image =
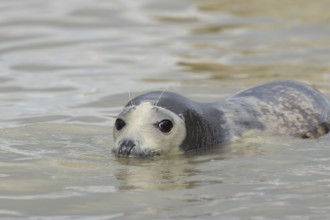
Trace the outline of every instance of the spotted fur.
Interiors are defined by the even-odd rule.
[[[152,156],[176,152],[188,152],[211,148],[227,144],[251,131],[257,131],[272,135],[288,135],[303,138],[316,138],[330,132],[330,102],[324,95],[307,85],[291,81],[282,81],[263,84],[237,93],[224,101],[212,103],[203,103],[195,102],[181,95],[171,92],[150,92],[139,96],[128,102],[124,109],[118,117],[125,119],[127,124],[122,132],[114,129],[115,145],[112,152],[120,156],[135,156],[139,157]],[[174,126],[170,134],[163,134],[153,125],[162,119],[168,119],[172,121]]]

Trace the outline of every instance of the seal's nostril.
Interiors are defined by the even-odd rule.
[[[129,156],[131,151],[136,145],[136,144],[133,140],[125,139],[121,141],[120,144],[118,151],[118,154],[121,155],[125,156]]]

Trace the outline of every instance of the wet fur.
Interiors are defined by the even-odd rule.
[[[295,82],[288,81],[284,82],[276,82],[258,86],[238,93],[228,99],[227,102],[240,103],[244,103],[249,106],[255,113],[256,122],[251,124],[258,122],[264,126],[263,130],[266,130],[273,134],[277,134],[282,135],[286,134],[303,138],[316,138],[329,132],[330,114],[330,102],[326,97],[316,90],[307,85]]]
[[[269,83],[257,86],[237,93],[222,102],[208,103],[203,103],[195,102],[181,95],[171,92],[150,92],[137,97],[131,101],[125,106],[138,105],[144,102],[149,102],[153,105],[167,109],[184,118],[186,130],[186,136],[183,142],[178,144],[181,149],[186,152],[209,148],[229,143],[241,136],[250,131],[261,131],[273,135],[287,135],[304,138],[316,138],[329,132],[330,126],[330,104],[327,98],[319,92],[307,85],[301,83],[290,81],[283,81]]]

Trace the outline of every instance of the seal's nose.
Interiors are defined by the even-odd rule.
[[[129,156],[132,149],[136,146],[136,142],[132,141],[134,140],[127,139],[125,139],[120,142],[119,147],[117,153],[119,155],[125,156]]]

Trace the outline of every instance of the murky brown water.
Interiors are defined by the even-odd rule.
[[[146,160],[130,160],[114,158],[110,154],[114,118],[129,98],[129,93],[138,94],[144,91],[164,89],[179,92],[199,101],[211,101],[223,99],[237,90],[267,81],[293,79],[313,85],[330,97],[330,12],[330,2],[326,0],[313,1],[301,0],[239,0],[235,1],[219,0],[168,0],[109,1],[99,0],[44,1],[38,0],[0,0],[0,113],[0,218],[5,219],[228,219],[330,219],[330,136],[315,140],[297,140],[275,137],[264,138],[252,137],[233,145],[231,152]]]

